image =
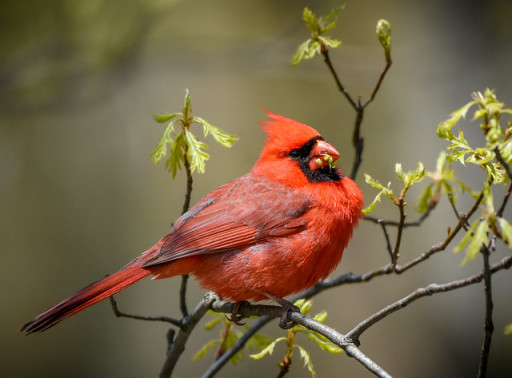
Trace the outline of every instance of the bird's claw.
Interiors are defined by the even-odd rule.
[[[239,313],[240,308],[243,304],[247,304],[250,302],[244,301],[239,301],[241,302],[236,302],[231,313],[231,316],[225,315],[225,316],[227,320],[232,322],[237,325],[241,326],[247,324],[240,321],[244,318],[242,314]]]
[[[285,329],[289,329],[294,327],[297,323],[288,320],[288,312],[290,311],[295,312],[299,312],[300,314],[300,309],[296,306],[288,302],[290,304],[288,305],[282,304],[282,310],[280,319],[279,324],[280,328]]]

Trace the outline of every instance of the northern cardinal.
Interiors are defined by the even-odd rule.
[[[363,194],[352,180],[344,176],[332,163],[340,157],[338,151],[324,140],[315,129],[288,118],[268,112],[270,119],[262,123],[267,139],[260,157],[249,173],[224,185],[210,193],[177,220],[169,234],[117,272],[84,288],[33,319],[18,330],[29,333],[46,330],[61,321],[151,275],[159,279],[192,273],[203,288],[213,291],[223,298],[239,302],[251,300],[280,299],[311,287],[319,280],[327,277],[339,263],[343,252],[361,215]]]

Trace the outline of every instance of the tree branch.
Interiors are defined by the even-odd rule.
[[[330,71],[339,90],[345,97],[356,112],[356,119],[354,125],[352,141],[354,149],[354,160],[352,170],[350,176],[354,180],[362,161],[362,155],[364,147],[364,138],[361,137],[361,126],[364,116],[365,109],[374,99],[386,75],[392,64],[391,58],[386,59],[386,64],[368,100],[363,105],[360,98],[356,102],[349,93],[341,81],[332,63],[327,46],[322,44],[321,50],[324,60]]]
[[[362,333],[375,324],[389,315],[405,307],[416,300],[426,296],[430,296],[434,294],[446,292],[461,288],[473,284],[480,282],[484,279],[485,272],[483,271],[467,278],[450,282],[445,284],[431,284],[426,287],[418,289],[412,293],[379,311],[360,323],[345,335],[347,337],[357,341]],[[489,271],[493,274],[504,269],[509,269],[512,265],[512,255],[503,259],[489,268]]]
[[[288,312],[288,319],[309,329],[319,333],[328,338],[330,341],[344,349],[348,356],[354,358],[358,361],[365,367],[379,377],[391,377],[388,373],[358,349],[356,345],[345,337],[345,336],[326,325],[315,320],[298,312]],[[281,317],[282,307],[278,306],[256,305],[244,305],[240,307],[239,314],[245,317],[265,315],[271,317]],[[232,312],[233,308],[235,304],[222,301],[216,301],[211,305],[212,311],[228,313]],[[220,369],[221,365],[217,363],[215,365],[216,370],[210,367],[203,377],[212,377],[214,373]],[[241,348],[250,337],[247,337],[243,344],[239,341]],[[262,323],[266,324],[268,321],[265,319]],[[251,335],[255,333],[254,330]]]
[[[185,349],[186,344],[190,335],[195,327],[206,313],[210,307],[219,297],[209,291],[198,304],[192,313],[187,317],[182,320],[182,326],[177,335],[173,343],[171,338],[168,343],[173,346],[169,348],[166,359],[158,378],[166,378],[170,377],[175,366],[179,358]]]
[[[432,246],[429,250],[421,254],[421,255],[402,266],[397,266],[395,270],[397,274],[400,274],[416,265],[421,262],[427,259],[434,254],[438,252],[443,251],[458,233],[462,229],[466,227],[467,220],[475,213],[478,207],[483,199],[484,195],[483,190],[468,213],[463,216],[459,216],[459,221],[453,230],[451,230],[445,240],[442,242]]]
[[[488,246],[482,245],[481,252],[483,259],[484,270],[483,272],[485,299],[485,311],[484,334],[484,338],[481,351],[479,366],[478,377],[482,378],[486,376],[488,362],[493,332],[494,330],[494,325],[492,316],[493,312],[492,285],[492,276],[489,261],[490,252]]]

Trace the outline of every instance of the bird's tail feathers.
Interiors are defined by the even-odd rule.
[[[87,286],[70,297],[62,301],[24,325],[17,332],[27,331],[27,334],[47,330],[63,320],[122,290],[152,273],[149,270],[129,264],[125,268],[92,284]]]

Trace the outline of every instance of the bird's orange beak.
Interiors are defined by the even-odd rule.
[[[339,152],[332,146],[326,142],[322,140],[318,140],[315,146],[311,151],[309,157],[309,167],[312,172],[320,168],[327,166],[331,166],[340,156]]]

